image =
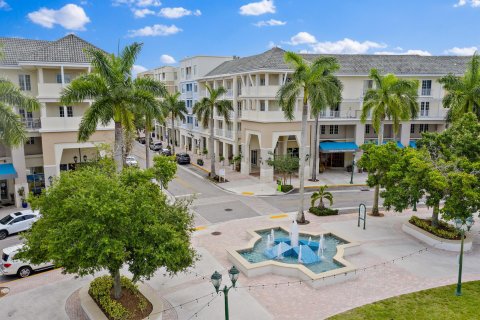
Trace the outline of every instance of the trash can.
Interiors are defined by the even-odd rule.
[[[282,189],[282,182],[281,180],[277,180],[277,191],[280,191],[281,193]]]

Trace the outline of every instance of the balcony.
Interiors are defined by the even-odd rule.
[[[283,111],[262,111],[250,110],[246,110],[242,112],[242,120],[246,120],[262,122],[289,122],[285,118]],[[301,121],[301,111],[296,111],[294,114],[294,121]]]
[[[42,126],[41,131],[78,131],[79,127],[82,117],[42,117],[41,122]],[[114,123],[112,122],[106,126],[98,125],[96,129],[103,129],[114,130]]]
[[[431,88],[422,88],[421,91],[421,96],[431,96]]]
[[[233,138],[233,131],[229,130],[226,130],[225,133],[225,137],[227,138],[231,138],[229,139]]]
[[[62,88],[62,84],[54,83],[39,83],[38,86],[38,98],[40,99],[45,98],[49,98],[58,99],[60,96],[61,91],[63,87]]]
[[[41,123],[40,118],[22,118],[22,122],[25,126],[28,131],[35,131],[41,128]]]
[[[320,112],[320,118],[323,119],[336,119],[334,118],[341,119],[358,119],[360,118],[361,110],[342,110],[338,111],[332,110],[325,110]],[[311,116],[313,120],[313,118],[315,117]]]
[[[218,136],[222,137],[223,135],[223,129],[217,129],[219,128],[215,129],[215,135]]]
[[[269,86],[257,86],[247,87],[243,88],[239,94],[243,97],[276,97],[277,93],[280,88],[280,86],[275,86],[271,85]]]

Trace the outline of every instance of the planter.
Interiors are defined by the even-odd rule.
[[[197,161],[196,161],[198,165],[203,166],[204,164],[204,163],[203,159],[197,159]]]
[[[80,289],[79,296],[80,302],[82,310],[86,319],[91,320],[109,320],[93,299],[88,293],[90,285],[90,282],[89,284]],[[151,315],[144,319],[158,320],[162,320],[162,316],[163,304],[159,296],[149,285],[142,283],[138,283],[138,288],[145,298],[149,300],[153,307]]]
[[[461,245],[461,240],[453,240],[443,239],[432,234],[408,222],[407,222],[402,225],[402,230],[415,238],[420,241],[438,249],[449,251],[459,252]],[[469,251],[472,247],[473,238],[467,234],[464,240],[464,251]]]
[[[27,208],[28,207],[28,203],[22,200],[22,208]]]

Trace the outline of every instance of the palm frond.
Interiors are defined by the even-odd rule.
[[[22,145],[27,139],[26,132],[24,125],[21,123],[20,118],[13,110],[11,107],[0,101],[0,142],[4,143],[5,145],[14,147]]]
[[[37,99],[23,94],[13,83],[6,79],[0,79],[0,101],[8,105],[13,106],[31,111],[35,111],[40,109],[40,104]]]

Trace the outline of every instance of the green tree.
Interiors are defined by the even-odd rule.
[[[214,140],[214,113],[224,118],[225,125],[230,122],[230,113],[234,110],[230,100],[222,100],[220,99],[227,91],[223,86],[216,89],[211,88],[207,83],[206,88],[208,92],[207,97],[202,98],[199,102],[197,102],[193,108],[193,112],[202,124],[204,128],[209,128],[210,134],[208,148],[210,151],[211,166],[210,173],[211,179],[216,177],[215,165]]]
[[[20,118],[13,109],[14,106],[29,111],[34,111],[40,109],[40,103],[35,98],[25,95],[11,82],[9,80],[0,78],[0,141],[9,146],[13,146],[14,147],[22,145],[27,139],[25,127]]]
[[[132,274],[134,281],[151,277],[158,268],[164,267],[168,272],[175,273],[184,270],[193,264],[196,255],[190,244],[193,218],[185,204],[178,202],[172,205],[168,204],[158,185],[150,181],[153,177],[150,170],[142,170],[135,168],[127,168],[117,173],[114,165],[89,165],[75,171],[64,172],[39,198],[31,201],[33,207],[41,210],[42,216],[24,236],[26,241],[20,257],[36,263],[51,261],[68,273],[74,273],[81,276],[107,269],[114,280],[114,295],[117,300],[121,297],[120,270],[125,264]]]
[[[268,165],[274,167],[275,171],[282,175],[283,185],[287,185],[287,176],[290,176],[296,172],[298,172],[299,166],[299,157],[294,157],[290,155],[272,155],[273,156],[266,160]]]
[[[469,63],[466,71],[463,76],[457,76],[453,74],[449,74],[439,79],[439,81],[447,92],[443,99],[443,106],[450,109],[449,114],[451,119],[455,120],[461,117],[464,113],[473,112],[480,120],[480,55],[476,52]]]
[[[322,185],[324,186],[320,186],[318,191],[313,193],[311,197],[311,206],[314,207],[316,202],[319,201],[319,203],[318,207],[323,209],[324,207],[325,209],[324,200],[328,200],[330,204],[330,207],[333,203],[333,197],[332,193],[327,191],[328,187],[327,185]]]
[[[441,210],[443,218],[449,220],[460,219],[464,221],[469,217],[480,210],[480,184],[479,173],[463,172],[454,171],[447,174],[448,184],[448,189],[443,207]],[[480,169],[480,163],[476,163],[476,169]]]
[[[383,145],[365,144],[361,146],[363,153],[358,163],[358,167],[367,169],[368,172],[367,185],[374,188],[374,200],[372,212],[372,215],[379,216],[379,191],[381,186],[385,186],[387,182],[386,177],[392,165],[394,165],[399,159],[401,149],[397,147],[395,143],[391,142]]]
[[[163,188],[168,188],[168,183],[173,180],[176,174],[177,170],[177,164],[175,156],[165,156],[159,155],[154,157],[153,161],[154,163],[152,170],[154,176]]]
[[[185,120],[185,116],[188,112],[184,101],[179,100],[180,92],[174,93],[167,93],[162,103],[162,107],[165,117],[170,116],[171,120],[171,128],[173,137],[168,137],[168,145],[170,145],[170,139],[172,139],[172,154],[175,154],[176,136],[175,131],[175,127],[174,125],[175,119]]]
[[[419,84],[417,80],[410,80],[400,79],[391,73],[384,76],[380,75],[377,69],[371,69],[370,76],[374,83],[374,88],[368,90],[364,96],[361,117],[362,123],[365,123],[371,114],[372,125],[378,134],[378,145],[383,144],[384,134],[384,121],[387,119],[392,121],[394,133],[397,133],[401,121],[407,121],[416,118],[418,113],[418,104],[417,100]]]
[[[151,108],[158,103],[156,99],[165,91],[164,87],[160,82],[147,78],[132,79],[132,68],[142,48],[142,44],[134,43],[132,45],[125,47],[119,55],[107,54],[97,49],[89,49],[88,53],[91,57],[91,62],[93,69],[91,73],[81,75],[75,79],[62,91],[61,104],[70,104],[77,103],[87,100],[93,100],[93,104],[86,111],[80,124],[78,137],[79,141],[87,141],[96,130],[98,123],[106,125],[113,120],[115,124],[115,136],[114,157],[119,171],[123,168],[124,148],[123,130],[134,130],[134,113],[136,109],[145,108]]]
[[[286,118],[290,121],[294,119],[294,113],[297,101],[301,97],[303,100],[301,127],[301,140],[299,144],[300,150],[300,161],[299,178],[300,182],[299,197],[299,207],[297,216],[297,220],[300,224],[305,222],[304,207],[304,176],[306,157],[305,157],[307,121],[309,107],[317,112],[322,108],[328,105],[332,105],[341,99],[341,89],[338,85],[338,79],[335,78],[334,74],[340,67],[337,61],[334,57],[322,57],[315,60],[311,63],[305,60],[298,54],[291,52],[286,52],[284,58],[287,63],[291,65],[294,69],[291,79],[281,86],[277,94],[277,98]]]

